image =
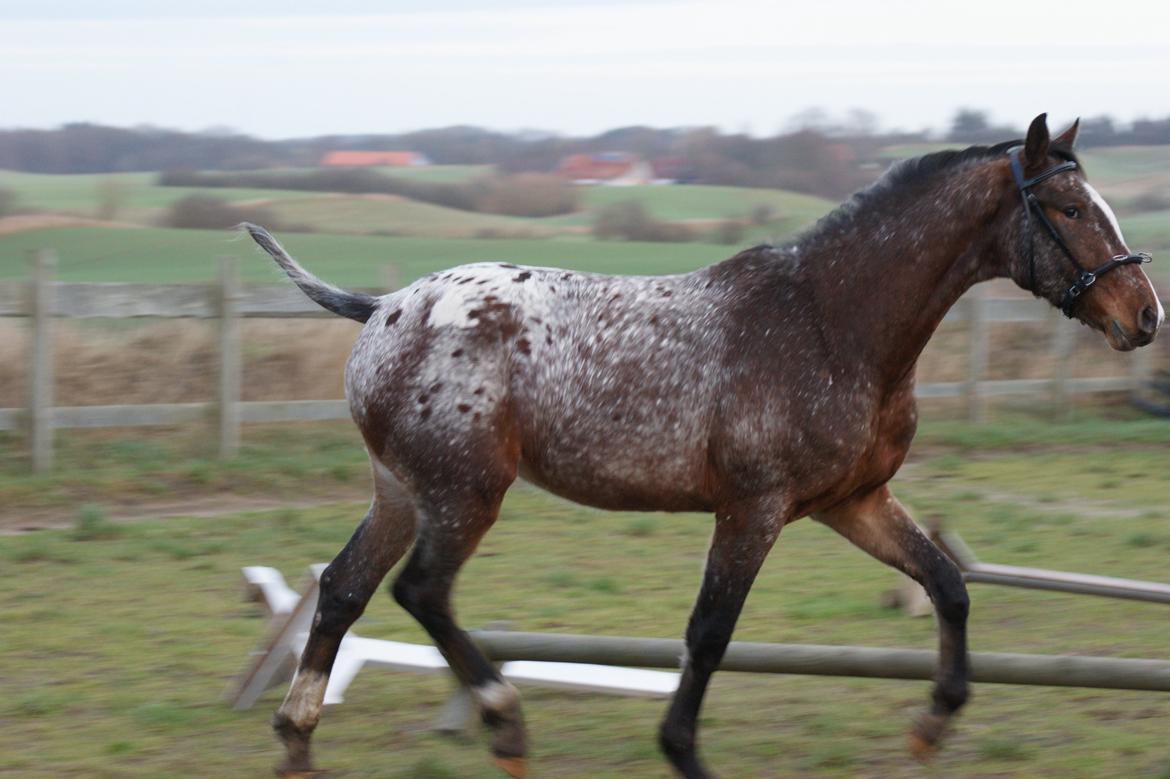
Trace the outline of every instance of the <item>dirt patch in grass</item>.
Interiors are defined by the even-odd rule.
[[[54,228],[84,226],[127,228],[141,227],[133,223],[104,220],[61,214],[52,214],[42,213],[36,214],[16,215],[0,218],[0,235],[6,235],[38,230]]]

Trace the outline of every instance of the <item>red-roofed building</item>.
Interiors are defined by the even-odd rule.
[[[556,173],[571,180],[575,183],[581,184],[634,185],[651,183],[653,172],[645,161],[635,155],[623,152],[602,152],[591,154],[575,154],[563,159],[557,168]]]
[[[430,164],[429,159],[421,153],[408,151],[341,151],[328,151],[322,158],[320,164],[324,167],[406,167],[421,166]]]

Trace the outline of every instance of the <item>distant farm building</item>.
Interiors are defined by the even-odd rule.
[[[430,161],[424,154],[408,151],[343,151],[328,151],[321,159],[321,166],[326,167],[412,167],[429,165]]]
[[[635,155],[623,152],[578,153],[564,158],[557,168],[556,173],[578,184],[601,184],[615,186],[641,185],[651,183],[654,178],[653,170],[646,161]]]

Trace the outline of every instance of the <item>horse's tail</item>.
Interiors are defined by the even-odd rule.
[[[247,231],[259,246],[267,252],[286,273],[289,277],[309,298],[327,310],[338,315],[364,323],[370,318],[377,306],[377,298],[363,293],[348,292],[322,281],[298,264],[264,228],[248,223],[242,223],[237,227]]]

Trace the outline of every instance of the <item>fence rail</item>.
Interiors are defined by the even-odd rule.
[[[938,653],[928,650],[892,649],[870,647],[732,642],[719,666],[722,671],[926,680],[935,678]],[[1170,692],[1170,660],[983,652],[970,654],[971,680],[976,682],[1046,686],[1118,689]],[[492,661],[524,660],[658,668],[678,668],[686,649],[682,640],[497,631],[472,631],[471,638]]]
[[[230,457],[238,450],[240,424],[348,419],[349,411],[343,400],[240,401],[242,366],[238,320],[252,318],[333,318],[289,284],[241,286],[236,258],[221,257],[218,281],[211,284],[158,285],[125,283],[75,283],[54,281],[55,254],[47,249],[34,252],[30,283],[0,283],[0,317],[27,317],[31,323],[28,400],[24,408],[0,408],[0,430],[26,430],[34,469],[45,470],[52,466],[52,436],[54,429],[136,426],[164,426],[203,422],[218,430],[221,456]],[[218,322],[218,389],[215,401],[196,403],[62,407],[54,406],[52,332],[55,319],[140,318],[206,318]],[[1135,353],[1127,376],[1069,377],[1066,366],[1074,345],[1075,324],[1066,321],[1055,311],[1030,299],[987,298],[978,286],[947,314],[944,322],[966,322],[968,367],[966,381],[918,384],[917,395],[923,398],[963,398],[969,419],[980,420],[989,397],[1046,394],[1057,408],[1073,394],[1135,390],[1150,377],[1148,351]],[[989,353],[989,326],[998,323],[1050,323],[1053,349],[1057,370],[1051,379],[985,380]]]

